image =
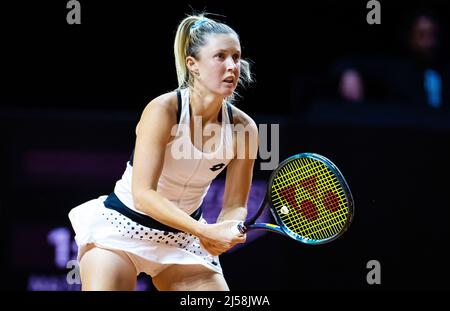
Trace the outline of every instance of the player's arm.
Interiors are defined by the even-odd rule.
[[[235,157],[230,163],[227,168],[225,189],[222,209],[218,217],[217,222],[221,222],[227,220],[245,220],[247,213],[247,203],[252,181],[254,162],[257,156],[258,144],[258,130],[254,121],[244,113],[234,107],[234,113],[236,121],[235,129],[234,133],[235,137]]]
[[[157,192],[157,185],[163,166],[166,146],[171,136],[171,130],[176,124],[177,107],[176,102],[176,97],[172,94],[167,94],[153,100],[144,110],[140,120],[136,129],[136,140],[133,164],[132,185],[132,192],[135,208],[164,224],[182,231],[193,234],[197,236],[201,234],[203,225],[178,208],[170,201]]]

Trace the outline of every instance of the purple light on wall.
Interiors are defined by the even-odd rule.
[[[45,273],[39,274],[32,274],[28,277],[27,286],[27,291],[81,291],[81,284],[68,284],[67,279],[67,275],[64,273],[53,274]],[[149,291],[150,287],[147,280],[141,274],[139,277],[138,275],[135,291]]]
[[[75,179],[84,179],[87,183],[91,180],[116,180],[124,170],[129,155],[123,153],[107,151],[101,152],[70,150],[30,150],[23,154],[21,169],[23,175],[30,179],[34,179],[71,182]]]

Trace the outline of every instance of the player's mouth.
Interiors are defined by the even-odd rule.
[[[235,80],[234,77],[230,76],[223,80],[223,82],[231,84],[234,84]]]

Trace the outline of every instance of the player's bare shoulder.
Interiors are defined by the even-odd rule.
[[[177,97],[176,92],[168,92],[157,97],[148,103],[143,112],[143,115],[149,112],[150,111],[156,111],[168,113],[170,115],[176,115],[178,107],[177,102]]]
[[[247,114],[240,109],[232,105],[233,123],[234,145],[237,157],[239,158],[252,159],[256,158],[259,140],[258,128],[255,121]],[[239,146],[245,147],[242,150]]]
[[[233,118],[233,122],[236,130],[240,128],[244,129],[249,132],[249,133],[254,135],[258,135],[258,129],[256,123],[250,116],[240,109],[233,105],[231,105],[232,109]]]
[[[139,122],[136,127],[136,134],[138,134],[139,129],[143,123],[154,122],[155,120],[159,120],[159,123],[166,123],[172,127],[176,122],[176,117],[178,109],[177,98],[176,92],[168,92],[157,97],[152,100],[147,104],[142,113]]]

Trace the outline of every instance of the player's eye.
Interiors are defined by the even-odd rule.
[[[216,54],[215,55],[214,57],[221,60],[225,58],[225,54],[221,52]]]

